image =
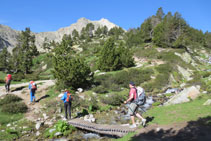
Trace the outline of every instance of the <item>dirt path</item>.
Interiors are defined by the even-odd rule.
[[[10,86],[11,90],[10,94],[14,94],[22,98],[25,103],[28,107],[29,109],[25,116],[28,120],[34,121],[38,118],[40,109],[41,107],[40,101],[46,97],[47,97],[46,92],[49,87],[54,85],[55,84],[53,80],[42,80],[40,81],[35,81],[37,85],[38,89],[35,95],[36,97],[37,102],[34,104],[30,104],[30,98],[28,86],[29,83],[13,84]],[[0,88],[0,96],[2,96],[6,94],[5,88],[6,87],[2,86]]]

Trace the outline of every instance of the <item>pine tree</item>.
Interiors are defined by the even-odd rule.
[[[0,62],[0,70],[10,72],[11,70],[10,71],[11,67],[11,55],[7,50],[7,48],[4,48],[0,53],[0,59],[1,57]]]
[[[15,55],[13,55],[14,67],[17,67],[16,70],[17,71],[21,72],[25,74],[28,74],[31,70],[32,64],[33,66],[32,61],[33,57],[37,56],[39,53],[35,45],[35,36],[31,34],[30,28],[26,28],[24,32],[23,30],[20,35],[18,37],[18,42],[17,46],[13,51],[14,54],[15,52]]]
[[[73,40],[77,40],[79,38],[79,34],[77,30],[75,28],[72,33]]]
[[[97,60],[97,65],[98,69],[102,70],[103,71],[111,71],[118,70],[124,67],[129,67],[133,65],[133,62],[132,55],[129,50],[128,48],[123,47],[123,46],[122,42],[119,47],[116,46],[114,40],[114,38],[109,38],[105,43],[103,47],[100,52],[98,62]]]
[[[95,35],[98,37],[100,37],[101,33],[102,35],[102,31],[101,27],[98,27],[96,31],[95,30]]]
[[[69,36],[65,35],[63,38],[61,43],[57,45],[53,51],[53,69],[54,67],[53,74],[54,76],[57,80],[57,87],[58,89],[71,88],[76,90],[77,88],[82,87],[86,87],[92,79],[93,76],[89,74],[91,73],[90,69],[83,58],[78,57],[74,57],[73,54],[74,52],[72,48],[72,42],[70,34]]]

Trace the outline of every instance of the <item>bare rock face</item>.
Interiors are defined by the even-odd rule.
[[[2,25],[0,23],[0,52],[3,48],[7,47],[9,49],[7,50],[11,52],[14,47],[16,46],[17,42],[17,37],[20,32],[20,31],[13,30],[13,29],[8,26]]]
[[[43,43],[46,37],[49,41],[55,40],[53,41],[58,42],[60,42],[62,39],[63,35],[68,34],[66,35],[72,34],[72,32],[74,29],[78,31],[80,34],[80,32],[84,26],[85,28],[88,23],[92,23],[93,24],[95,28],[94,30],[95,30],[99,27],[107,26],[108,30],[109,30],[114,27],[119,27],[108,20],[103,18],[101,20],[97,21],[92,21],[85,18],[80,18],[77,22],[73,24],[68,27],[61,28],[56,31],[47,32],[33,33],[31,34],[34,34],[36,39],[35,43],[39,51],[43,52],[45,51],[41,48]],[[3,47],[7,47],[10,52],[11,52],[14,47],[16,46],[17,42],[17,38],[20,31],[18,31],[14,30],[7,26],[1,25],[0,26],[0,51]]]
[[[180,103],[189,102],[191,98],[192,100],[198,97],[200,93],[198,89],[194,86],[186,88],[178,94],[175,95],[164,104],[165,105],[179,104]]]

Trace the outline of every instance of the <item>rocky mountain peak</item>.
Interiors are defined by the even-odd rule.
[[[55,40],[53,41],[59,42],[61,41],[64,34],[72,34],[72,32],[74,29],[78,31],[80,34],[80,32],[84,26],[85,28],[88,23],[92,23],[95,27],[95,30],[99,27],[107,26],[108,30],[109,30],[114,27],[120,27],[116,25],[108,20],[104,18],[99,19],[101,20],[96,21],[92,21],[83,17],[79,19],[78,19],[76,23],[71,24],[70,26],[61,28],[56,31],[48,32],[32,33],[35,35],[36,39],[35,43],[39,51],[42,51],[42,48],[41,48],[45,38],[46,38],[50,41]],[[20,31],[13,30],[13,29],[7,26],[3,25],[0,24],[0,50],[5,47],[7,47],[10,52],[11,52],[14,47],[16,46],[17,42],[17,37],[20,32]]]

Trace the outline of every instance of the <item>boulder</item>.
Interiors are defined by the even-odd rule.
[[[100,71],[101,70],[97,70],[93,73],[99,73]]]
[[[77,90],[79,93],[83,92],[83,89],[82,88],[78,88]]]
[[[178,104],[180,103],[189,102],[191,98],[192,100],[198,97],[200,93],[198,89],[194,86],[191,87],[186,88],[178,94],[175,95],[165,103],[163,104],[166,105]]]
[[[63,134],[60,132],[58,132],[53,135],[55,136],[59,136]]]
[[[36,133],[36,136],[39,136],[40,134],[40,132],[38,130]]]
[[[211,105],[211,99],[209,99],[202,105],[209,106]]]
[[[63,97],[64,93],[62,93],[58,95],[59,98]]]
[[[178,70],[183,76],[186,80],[189,80],[187,81],[194,79],[191,77],[192,73],[191,72],[179,66],[178,65]]]
[[[35,126],[36,130],[39,130],[40,128],[44,123],[45,122],[37,122]]]
[[[7,127],[10,127],[11,126],[10,122],[8,125],[7,123]]]
[[[46,114],[47,113],[43,113],[44,120],[45,120],[49,118]]]

